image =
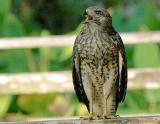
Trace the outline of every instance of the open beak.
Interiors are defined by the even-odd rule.
[[[93,17],[91,15],[90,16],[86,10],[83,14],[83,17],[84,15],[87,19],[88,20],[93,20]]]

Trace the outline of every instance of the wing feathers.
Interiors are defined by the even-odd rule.
[[[118,50],[119,54],[119,75],[118,86],[118,90],[117,95],[118,103],[123,102],[125,98],[127,86],[127,58],[126,58],[124,45],[121,38],[117,32],[116,32],[113,28],[114,32],[113,34],[110,34],[113,39],[114,42]]]
[[[87,107],[87,108],[89,112],[89,102],[85,92],[83,86],[81,75],[81,71],[80,66],[81,66],[80,57],[77,51],[78,51],[76,47],[76,40],[75,43],[73,50],[72,66],[72,75],[74,87],[75,91],[79,101],[84,103]]]
[[[118,100],[119,102],[123,102],[125,98],[127,86],[127,60],[126,58],[124,46],[122,40],[117,32],[118,45],[117,43],[119,50],[119,70],[120,72],[119,81],[118,96],[119,96]]]

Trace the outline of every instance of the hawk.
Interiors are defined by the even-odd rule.
[[[124,46],[121,38],[119,34],[115,30],[112,25],[112,19],[110,15],[105,8],[94,6],[86,9],[84,13],[86,17],[84,24],[80,33],[76,38],[73,49],[72,62],[72,73],[74,88],[79,101],[85,104],[90,114],[90,118],[93,119],[114,118],[116,115],[117,108],[119,103],[124,101],[126,93],[127,85],[127,61]]]

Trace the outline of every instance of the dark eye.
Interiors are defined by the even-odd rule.
[[[97,10],[94,12],[98,15],[103,15],[103,12],[98,10]]]

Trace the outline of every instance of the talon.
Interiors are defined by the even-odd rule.
[[[94,116],[90,115],[89,118],[91,120],[95,120],[96,118]]]
[[[80,119],[85,120],[89,120],[91,118],[87,117],[80,117]]]
[[[95,118],[99,119],[103,119],[104,118],[99,115]]]
[[[96,118],[94,116],[90,115],[87,117],[80,117],[80,119],[87,120],[95,120]]]
[[[90,115],[89,120],[93,120],[95,119],[91,116]]]
[[[114,119],[121,116],[117,115],[112,115],[110,116],[104,116],[105,119]]]

